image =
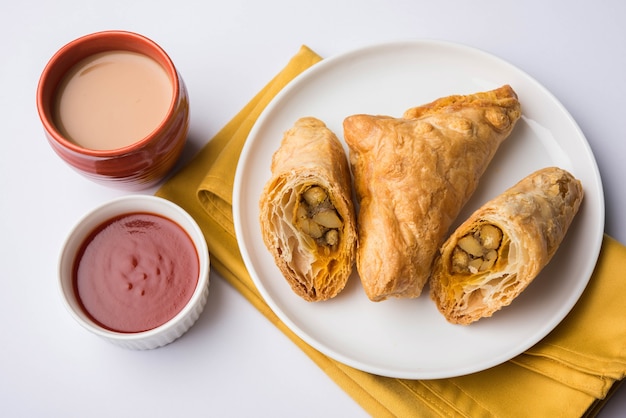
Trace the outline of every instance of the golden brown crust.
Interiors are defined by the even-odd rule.
[[[441,98],[430,103],[409,109],[404,113],[403,117],[409,119],[419,118],[431,114],[435,114],[441,112],[453,112],[461,109],[464,107],[483,108],[487,111],[485,116],[496,129],[504,129],[508,128],[511,118],[497,109],[488,111],[496,103],[499,108],[514,109],[519,109],[519,105],[516,93],[508,84],[501,87],[490,91],[464,95],[454,95]]]
[[[274,153],[271,165],[272,177],[267,183],[260,199],[260,220],[263,239],[275,262],[295,293],[308,301],[321,301],[334,297],[343,289],[353,269],[357,236],[349,167],[345,152],[337,137],[318,119],[308,117],[299,119],[292,128],[285,133],[279,149]],[[305,200],[305,193],[314,188],[324,197],[310,204]],[[323,210],[331,222],[319,221],[331,228],[315,223]]]
[[[582,184],[568,172],[557,167],[549,167],[533,173],[474,212],[444,243],[434,264],[430,285],[431,298],[435,301],[439,309],[449,322],[459,324],[468,324],[491,315],[503,307],[509,305],[531,282],[551,259],[558,248],[579,208],[583,197]],[[474,236],[485,225],[493,225],[503,232],[494,265],[481,271],[477,268],[467,271],[455,264],[455,252],[462,254],[458,249],[463,237]]]
[[[359,247],[357,251],[357,269],[367,295],[371,300],[378,301],[391,297],[418,297],[429,276],[432,261],[449,227],[476,188],[479,180],[502,141],[509,135],[520,116],[520,106],[515,93],[508,85],[494,91],[464,96],[451,96],[407,111],[404,118],[394,118],[386,116],[354,115],[344,119],[344,136],[349,147],[357,197],[361,203],[358,218]]]

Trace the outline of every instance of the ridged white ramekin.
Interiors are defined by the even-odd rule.
[[[63,303],[76,321],[86,329],[112,343],[128,349],[141,350],[152,349],[169,344],[187,332],[200,316],[207,302],[209,285],[210,258],[207,245],[201,230],[193,218],[179,206],[165,199],[148,195],[130,195],[113,200],[96,208],[80,219],[70,232],[63,245],[58,266],[58,283]],[[199,275],[195,291],[185,307],[175,316],[164,324],[151,330],[133,333],[126,333],[111,331],[98,325],[83,310],[77,298],[74,288],[73,272],[76,256],[82,244],[97,226],[117,216],[134,212],[142,212],[160,215],[175,222],[183,228],[192,240],[197,251],[199,263]]]

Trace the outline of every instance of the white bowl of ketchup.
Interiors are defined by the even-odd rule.
[[[130,349],[152,349],[171,343],[185,333],[196,321],[205,307],[208,295],[210,262],[209,252],[202,232],[193,218],[179,206],[162,198],[146,195],[130,195],[113,200],[94,209],[83,217],[70,232],[63,246],[59,261],[59,286],[63,302],[70,313],[78,323],[91,332],[117,345]]]

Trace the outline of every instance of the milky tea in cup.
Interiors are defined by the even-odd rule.
[[[109,150],[128,146],[145,137],[157,127],[166,116],[172,99],[173,89],[166,71],[153,59],[144,55],[129,51],[116,50],[98,53],[84,59],[77,63],[63,79],[56,95],[53,116],[54,122],[60,132],[68,139],[83,147],[96,150]]]
[[[42,75],[38,90],[38,109],[49,141],[56,152],[67,162],[80,172],[95,181],[134,190],[150,187],[162,179],[173,166],[181,153],[187,135],[189,119],[188,96],[182,79],[163,50],[147,38],[128,32],[108,31],[88,35],[65,46],[51,59]]]

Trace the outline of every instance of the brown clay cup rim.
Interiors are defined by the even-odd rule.
[[[180,91],[180,85],[176,68],[168,55],[160,46],[150,39],[142,35],[128,31],[108,30],[85,35],[70,42],[57,51],[48,62],[41,75],[37,90],[37,103],[38,113],[45,129],[54,140],[75,153],[95,157],[107,157],[123,155],[140,148],[154,138],[171,117]],[[156,60],[167,72],[173,87],[172,97],[168,111],[162,122],[149,134],[143,138],[127,146],[108,150],[96,150],[82,147],[64,137],[58,130],[52,120],[52,102],[57,92],[57,88],[67,71],[82,59],[94,54],[114,50],[122,50],[140,53]]]

